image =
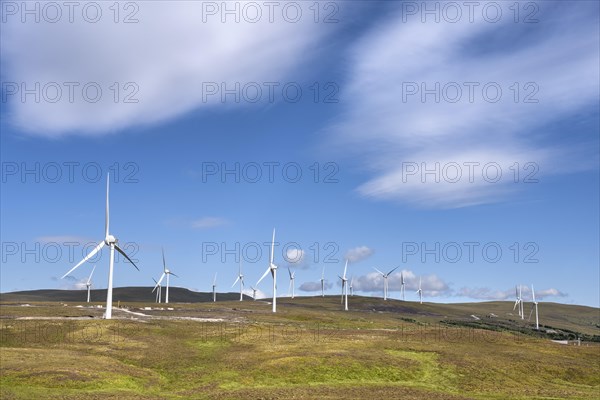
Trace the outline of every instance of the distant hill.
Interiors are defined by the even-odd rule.
[[[0,302],[84,302],[87,298],[87,290],[63,290],[46,289],[42,290],[20,291],[4,293],[0,293]],[[113,302],[146,302],[150,303],[155,301],[155,293],[152,293],[152,287],[119,287],[113,289]],[[212,302],[213,298],[212,293],[200,292],[195,292],[188,289],[176,287],[169,287],[169,302],[179,303]],[[106,302],[107,289],[91,290],[91,302]],[[237,293],[217,293],[217,300],[239,300],[239,292]],[[164,287],[162,293],[163,303],[166,294],[166,290]],[[251,300],[251,297],[244,295],[244,298]]]

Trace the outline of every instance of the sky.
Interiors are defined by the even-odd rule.
[[[61,280],[104,236],[106,180],[110,181],[110,232],[139,267],[140,272],[116,255],[114,286],[149,286],[162,274],[162,249],[168,266],[176,275],[170,285],[209,292],[216,273],[218,292],[232,292],[240,262],[248,295],[268,266],[271,235],[276,228],[274,263],[279,266],[278,295],[288,296],[288,269],[295,271],[296,295],[319,295],[322,274],[326,282],[326,294],[340,294],[345,259],[355,295],[383,296],[383,278],[374,268],[387,272],[397,267],[389,279],[390,297],[400,298],[401,275],[405,278],[406,300],[416,301],[420,279],[425,302],[515,301],[515,285],[523,285],[523,298],[530,301],[532,284],[538,300],[600,307],[599,205],[600,59],[599,4],[593,1],[475,2],[346,1],[250,2],[138,1],[128,2],[0,2],[0,46],[1,244],[0,291],[83,288],[94,265],[93,288],[107,287],[109,253],[106,249]],[[270,276],[257,286],[259,297],[272,296]]]

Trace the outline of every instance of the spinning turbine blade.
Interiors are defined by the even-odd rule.
[[[398,268],[400,267],[398,266],[394,268],[387,273],[388,276],[392,273]]]
[[[61,277],[61,279],[63,279],[76,269],[85,262],[89,259],[93,257],[105,244],[105,242],[101,241],[89,254],[74,267]]]
[[[385,274],[381,271],[378,269],[374,267],[373,268],[373,269],[383,276],[385,276]]]
[[[239,275],[231,286],[232,287],[234,287],[240,278],[239,279]]]
[[[275,233],[275,229],[274,227],[273,232],[271,248],[270,260],[270,264],[273,264],[274,256],[274,243]]]
[[[258,286],[258,285],[267,275],[271,270],[271,267],[269,266],[261,278],[257,281],[256,285]]]
[[[106,197],[105,220],[105,238],[108,237],[109,233],[109,172],[107,175]]]
[[[119,246],[115,244],[114,246],[116,250],[124,256],[139,272],[139,268],[137,266],[127,255]]]
[[[88,286],[90,284],[91,280],[92,277],[96,267],[96,266],[95,264],[87,281]]]

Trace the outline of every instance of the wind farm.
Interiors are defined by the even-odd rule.
[[[407,1],[152,1],[52,2],[0,1],[0,76],[0,399],[107,400],[339,400],[587,400],[600,398],[600,79],[600,1],[415,2]]]

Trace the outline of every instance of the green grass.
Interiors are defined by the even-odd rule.
[[[174,311],[142,311],[158,318],[141,318],[115,311],[114,316],[122,319],[100,320],[101,310],[75,308],[75,304],[32,303],[35,307],[0,306],[0,399],[48,398],[53,399],[213,399],[268,398],[361,399],[375,397],[414,399],[596,399],[600,388],[599,360],[600,346],[562,346],[545,339],[520,333],[439,324],[446,319],[469,321],[469,314],[486,312],[485,305],[439,305],[381,301],[365,298],[352,298],[353,312],[339,311],[339,297],[324,299],[281,299],[277,315],[263,302],[230,302],[187,304],[173,304]],[[564,320],[562,328],[594,334],[587,309]],[[166,320],[165,316],[188,316],[219,319],[223,322],[204,322],[188,320]],[[79,317],[92,314],[92,319],[34,319],[62,316]],[[490,303],[488,307],[500,316],[501,303]],[[560,317],[549,317],[547,321],[560,327]],[[557,312],[546,306],[547,315],[564,311],[562,305]],[[22,313],[32,319],[18,320]],[[511,316],[501,316],[507,324]]]

